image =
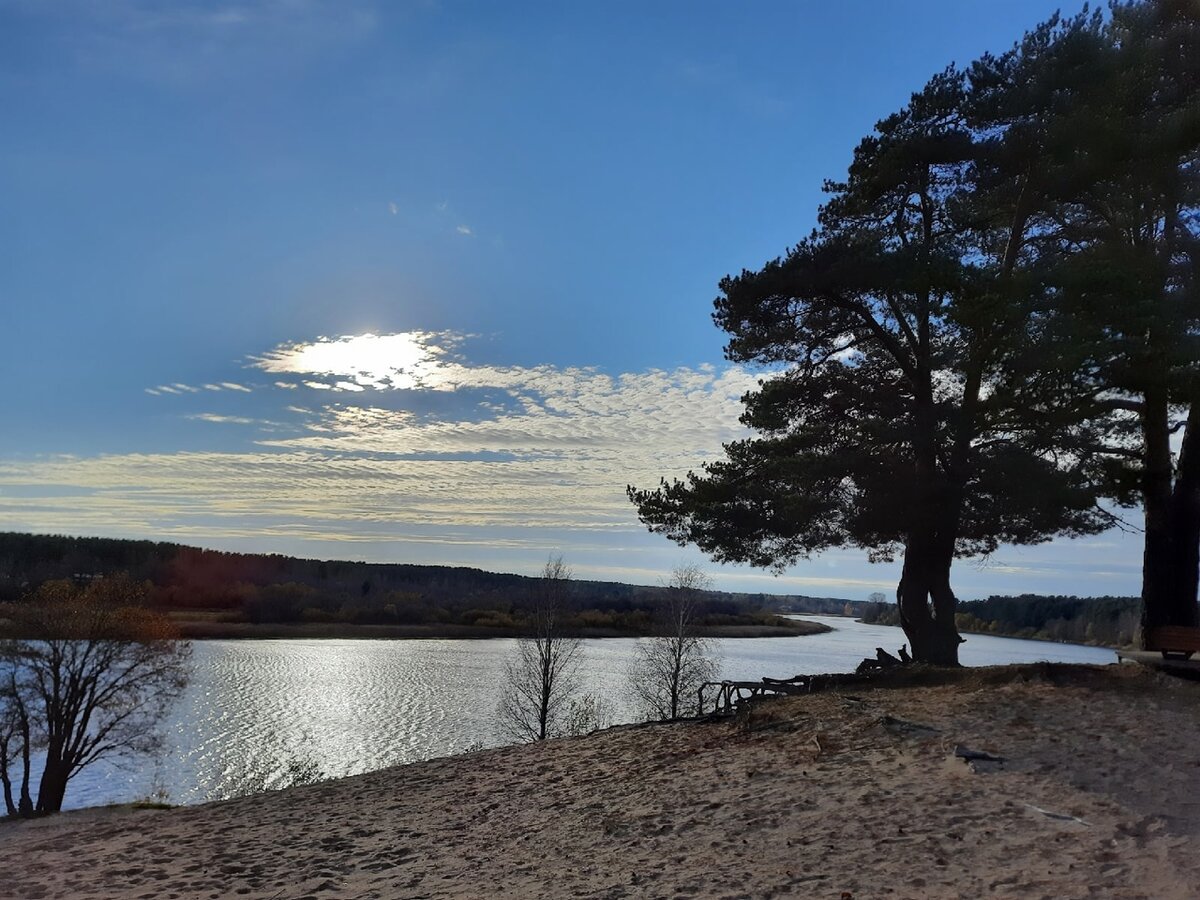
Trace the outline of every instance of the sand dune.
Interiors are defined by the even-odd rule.
[[[893,688],[855,687],[768,704],[742,721],[619,728],[585,738],[474,753],[256,797],[167,811],[91,810],[0,826],[1,895],[8,897],[153,898],[660,897],[1052,897],[1191,898],[1200,893],[1200,685],[1167,679],[1134,667],[971,670],[947,684]],[[1005,765],[980,763],[976,773],[954,753],[959,744],[1005,756]]]

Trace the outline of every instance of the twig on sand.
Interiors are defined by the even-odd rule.
[[[1026,807],[1048,818],[1061,821],[1072,821],[1083,825],[1087,827],[1091,827],[1090,823],[1081,818],[1069,814],[1057,813],[1044,809],[1032,804],[1026,803]]]

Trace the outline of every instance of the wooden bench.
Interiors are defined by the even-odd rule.
[[[1200,652],[1200,628],[1185,626],[1162,626],[1148,629],[1145,636],[1144,645],[1146,650],[1161,652],[1164,659],[1189,659],[1196,652]]]

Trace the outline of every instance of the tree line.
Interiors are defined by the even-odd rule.
[[[956,626],[962,632],[986,633],[1006,636],[1118,647],[1133,646],[1139,637],[1141,602],[1137,597],[1110,597],[1082,598],[1074,596],[1023,594],[1016,596],[991,596],[982,600],[959,602],[956,614]],[[860,619],[868,624],[900,625],[899,610],[894,604],[878,601],[866,605]]]
[[[649,530],[701,548],[716,560],[780,569],[835,546],[861,548],[875,561],[902,558],[896,612],[918,661],[956,665],[960,638],[950,572],[955,559],[989,554],[1000,547],[1096,533],[1120,523],[1120,508],[1139,507],[1145,520],[1141,626],[1196,625],[1200,548],[1200,159],[1200,7],[1186,0],[1138,0],[1042,23],[1008,51],[944,70],[858,144],[845,180],[828,182],[816,229],[781,258],[722,280],[713,319],[728,334],[727,359],[765,369],[759,388],[745,395],[742,421],[755,435],[726,445],[723,457],[680,479],[627,491]]]
[[[85,537],[0,533],[0,605],[18,603],[45,581],[66,579],[80,582],[118,573],[144,585],[145,603],[158,610],[219,612],[224,620],[259,624],[300,622],[399,625],[448,625],[500,630],[524,628],[529,622],[531,599],[537,594],[540,578],[460,567],[312,560],[277,555],[222,552],[169,543]],[[654,610],[666,591],[662,586],[571,580],[572,599],[567,624],[574,629],[645,633],[653,627]],[[710,586],[702,595],[701,624],[717,626],[756,623],[778,608],[818,612],[843,609],[844,600],[715,591]]]

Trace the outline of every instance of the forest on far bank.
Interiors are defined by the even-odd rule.
[[[462,567],[310,560],[275,554],[229,553],[164,542],[99,538],[0,533],[0,604],[18,602],[44,581],[64,578],[80,581],[120,572],[150,584],[149,603],[180,618],[229,623],[457,626],[497,630],[520,629],[538,578]],[[1112,646],[1129,646],[1135,642],[1141,601],[1126,597],[1087,598],[1025,594],[960,602],[956,622],[961,631]],[[707,627],[761,625],[780,612],[858,616],[866,623],[899,625],[898,607],[874,594],[875,601],[772,594],[705,591],[700,624]],[[583,580],[572,581],[571,628],[645,633],[653,628],[653,610],[664,597],[665,587]]]
[[[501,630],[522,628],[539,578],[463,567],[311,560],[275,554],[229,553],[164,542],[99,538],[0,533],[0,604],[19,602],[45,580],[70,579],[78,582],[122,572],[139,582],[149,582],[148,603],[181,619],[250,624],[303,623],[362,625],[460,626]],[[666,593],[666,587],[573,579],[568,628],[644,633],[652,630],[655,609]],[[698,626],[712,627],[772,624],[777,611],[857,615],[866,604],[842,599],[704,590]]]
[[[1127,647],[1136,645],[1142,602],[1138,597],[1111,597],[1083,598],[1074,596],[1023,594],[1016,596],[991,596],[985,599],[959,602],[956,613],[956,624],[958,631],[1116,647]],[[864,623],[900,626],[898,607],[893,603],[879,601],[867,603],[860,617]]]

